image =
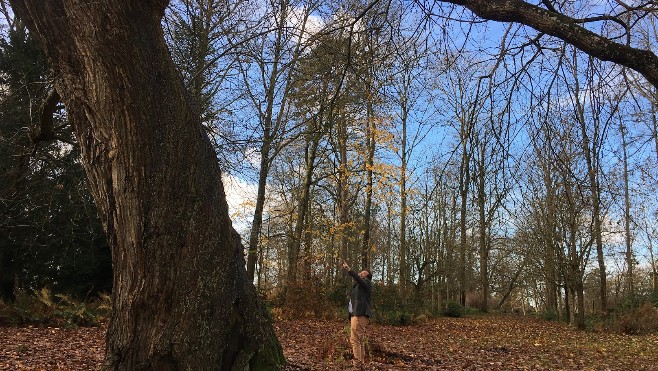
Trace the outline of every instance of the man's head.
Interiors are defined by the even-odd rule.
[[[370,270],[369,269],[365,269],[358,273],[361,278],[367,278],[370,280],[372,280],[372,274]]]

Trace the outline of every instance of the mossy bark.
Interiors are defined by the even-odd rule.
[[[82,162],[112,250],[114,275],[113,312],[107,335],[105,369],[208,370],[278,369],[283,365],[282,352],[271,325],[251,283],[246,280],[240,237],[232,229],[216,155],[198,117],[195,113],[166,47],[160,24],[168,0],[114,0],[100,1],[66,0],[11,0],[12,8],[40,41],[57,77],[56,88],[65,104],[82,150]]]

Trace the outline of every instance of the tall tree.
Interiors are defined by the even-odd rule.
[[[263,32],[263,36],[252,40],[248,45],[255,44],[245,55],[258,69],[257,73],[250,71],[249,63],[239,61],[244,79],[248,97],[257,113],[258,123],[257,129],[260,158],[258,173],[258,185],[254,213],[251,226],[248,249],[247,268],[248,277],[253,280],[256,266],[261,234],[268,176],[271,164],[284,146],[292,139],[287,136],[293,129],[287,126],[292,122],[288,116],[293,76],[302,53],[306,50],[306,40],[308,36],[309,18],[314,9],[314,4],[308,4],[298,8],[288,0],[281,0],[269,3],[272,23],[266,22],[265,26],[274,32]]]
[[[299,66],[293,77],[292,96],[298,120],[304,125],[303,144],[304,158],[302,180],[296,193],[293,228],[288,238],[288,264],[286,281],[287,285],[295,283],[298,278],[298,270],[304,230],[307,224],[311,199],[311,188],[315,182],[318,153],[320,149],[320,142],[326,138],[328,132],[335,124],[337,113],[336,103],[339,99],[342,71],[345,61],[343,51],[343,43],[329,35],[319,38],[309,53],[300,61]]]
[[[364,153],[365,159],[364,163],[365,181],[365,198],[363,218],[363,234],[361,242],[361,267],[369,267],[371,263],[371,259],[370,253],[372,249],[372,216],[375,167],[375,155],[377,144],[377,127],[382,125],[377,125],[381,119],[377,116],[376,109],[377,105],[380,100],[379,95],[380,84],[377,78],[377,68],[381,65],[381,61],[378,56],[378,50],[381,46],[379,36],[379,28],[371,27],[366,33],[364,37],[364,53],[363,57],[365,61],[363,64],[364,95],[366,109],[364,142],[365,146]]]
[[[541,126],[541,133],[533,141],[539,175],[539,185],[541,192],[534,192],[538,195],[542,194],[537,201],[537,212],[535,233],[541,245],[541,258],[542,262],[545,296],[545,310],[549,313],[557,314],[559,310],[558,303],[558,279],[559,269],[557,259],[558,242],[560,238],[558,230],[558,203],[559,197],[557,176],[554,169],[556,161],[552,156],[545,156],[550,153],[551,143],[554,139],[553,129],[546,124]],[[543,138],[543,145],[537,145],[537,138]]]
[[[429,49],[421,33],[408,36],[408,31],[401,27],[396,32],[394,39],[394,46],[391,79],[392,98],[395,112],[394,119],[396,126],[396,154],[399,160],[399,168],[398,183],[400,202],[399,223],[399,279],[400,289],[404,293],[410,281],[410,268],[411,264],[408,260],[407,230],[408,226],[408,200],[410,189],[408,182],[412,171],[411,162],[413,153],[427,133],[431,120],[427,117],[423,117],[424,111],[418,108],[426,103],[427,87],[423,78],[429,63]],[[404,25],[403,20],[397,19],[397,24]],[[400,17],[406,16],[402,13]]]
[[[588,92],[584,93],[581,89],[581,82],[578,76],[578,56],[574,48],[572,60],[573,82],[570,94],[574,105],[574,118],[580,129],[582,150],[582,154],[587,167],[587,178],[589,182],[589,192],[591,199],[593,225],[592,234],[596,244],[597,259],[599,268],[599,284],[600,308],[603,313],[607,310],[607,279],[604,253],[602,223],[603,225],[603,210],[600,181],[601,175],[601,158],[600,152],[603,141],[601,137],[605,135],[605,129],[600,105],[597,98],[596,89],[592,89],[597,82],[594,81],[595,77],[593,72],[588,72],[587,87]],[[591,117],[594,122],[590,134],[583,99],[583,95],[590,98],[589,105],[591,109]],[[588,58],[589,66],[589,71],[592,71],[592,57]]]
[[[202,127],[198,113],[190,104],[179,74],[168,53],[160,22],[169,1],[102,1],[89,3],[76,0],[55,0],[49,1],[11,0],[12,8],[39,40],[57,77],[56,87],[63,99],[82,149],[82,161],[112,252],[114,275],[112,302],[113,312],[106,338],[106,369],[246,369],[279,368],[283,362],[282,352],[263,307],[259,304],[254,287],[247,279],[238,235],[232,229],[215,153]]]

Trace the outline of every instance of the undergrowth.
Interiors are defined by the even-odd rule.
[[[111,308],[110,295],[102,294],[93,301],[85,302],[75,300],[71,296],[62,294],[53,294],[47,287],[29,292],[22,290],[17,290],[15,300],[10,303],[0,302],[0,325],[9,326],[51,326],[64,327],[87,326],[97,326],[109,316]]]
[[[634,308],[615,314],[611,323],[608,327],[611,331],[631,335],[647,334],[654,333],[658,333],[658,309],[651,302],[645,302],[637,308]]]

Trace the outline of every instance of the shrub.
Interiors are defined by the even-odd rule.
[[[547,321],[557,321],[561,318],[559,318],[559,313],[555,311],[551,310],[544,310],[540,312],[540,318]]]
[[[371,319],[374,322],[389,325],[400,326],[409,325],[415,323],[415,317],[419,312],[417,303],[413,300],[400,294],[400,288],[396,285],[390,285],[374,284],[373,307],[373,315]]]
[[[44,288],[40,290],[35,290],[30,294],[23,290],[16,290],[16,300],[10,304],[1,303],[0,308],[0,323],[17,326],[26,325],[49,326],[95,326],[109,316],[111,308],[109,295],[101,294],[97,300],[90,303],[78,302],[67,295],[59,294],[53,295],[49,289]]]
[[[476,315],[482,315],[488,313],[492,313],[493,311],[486,312],[486,313],[481,311],[480,309],[476,307],[471,307],[467,306],[463,308],[463,315],[473,316]]]
[[[318,279],[309,279],[293,284],[289,284],[280,295],[284,300],[278,300],[278,305],[273,302],[269,303],[274,307],[279,307],[280,311],[281,319],[288,318],[315,318],[332,319],[337,318],[336,308],[330,301],[327,288],[320,284]],[[347,300],[344,298],[344,307],[340,308],[347,317]]]
[[[424,323],[428,321],[429,319],[428,315],[424,314],[420,314],[414,318],[414,322],[417,323]]]
[[[380,308],[373,309],[372,315],[370,319],[373,323],[395,326],[404,326],[409,325],[415,323],[413,314],[410,312],[403,309],[399,309],[385,308],[383,310]]]
[[[632,335],[641,334],[654,333],[658,332],[658,309],[652,303],[646,302],[638,308],[627,311],[619,315],[613,324],[613,330],[626,334]]]
[[[0,327],[5,326],[13,325],[12,316],[13,311],[11,307],[7,304],[0,300]]]
[[[449,301],[446,305],[446,309],[444,311],[444,315],[448,317],[458,318],[463,316],[464,314],[464,307],[459,303],[453,301]]]

